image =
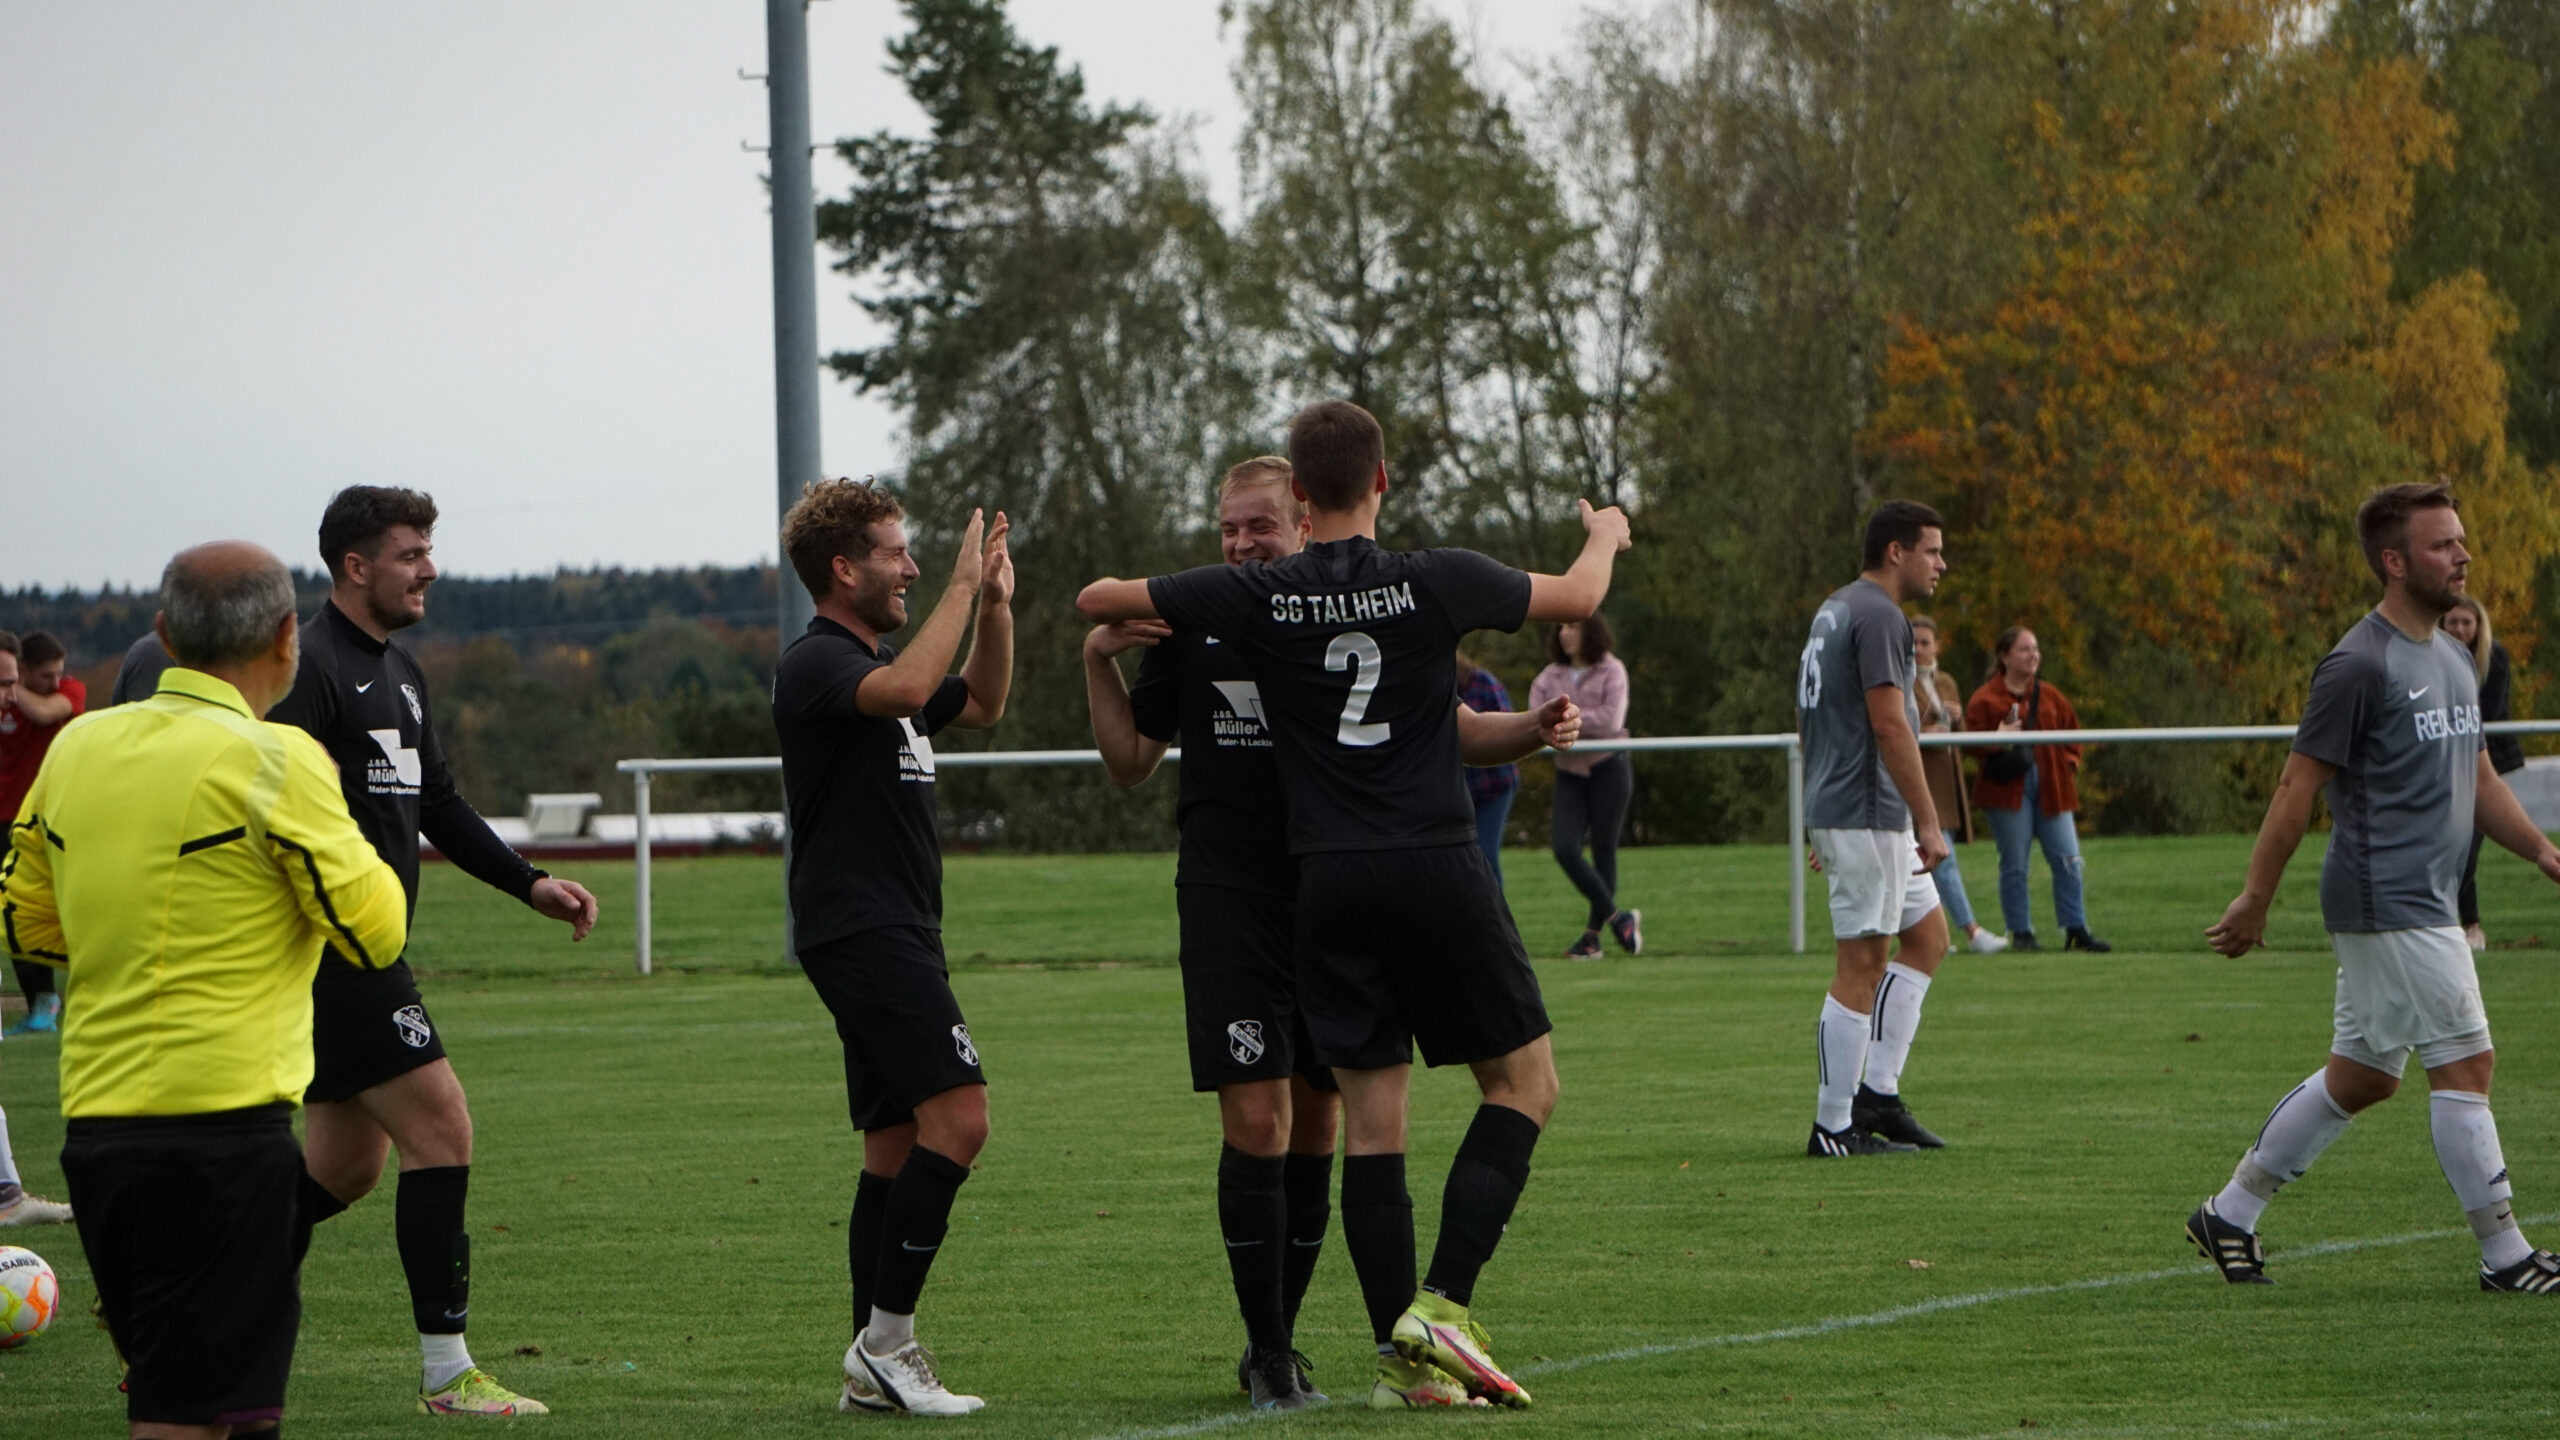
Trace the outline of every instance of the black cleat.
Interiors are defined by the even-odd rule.
[[[2204,1257],[2214,1264],[2228,1284],[2272,1285],[2276,1282],[2264,1273],[2263,1248],[2257,1235],[2221,1219],[2207,1201],[2195,1210],[2185,1224],[2185,1235]],[[2484,1287],[2488,1286],[2488,1276],[2483,1276]]]
[[[2478,1275],[2481,1290],[2529,1293],[2560,1293],[2560,1256],[2548,1250],[2535,1249],[2526,1258],[2507,1268],[2493,1272],[2484,1265]]]
[[[1329,1403],[1329,1398],[1314,1385],[1312,1378],[1313,1363],[1303,1352],[1292,1349],[1291,1357],[1297,1371],[1299,1388],[1316,1404]],[[1254,1351],[1249,1343],[1240,1355],[1237,1372],[1239,1392],[1250,1395],[1253,1391],[1251,1368]]]
[[[1256,1410],[1297,1410],[1324,1403],[1326,1397],[1303,1385],[1297,1357],[1293,1351],[1258,1351],[1249,1347],[1245,1358],[1252,1407]]]
[[[1874,1092],[1862,1083],[1853,1102],[1851,1129],[1883,1139],[1925,1149],[1943,1148],[1945,1142],[1918,1122],[1898,1095],[1884,1095]]]
[[[2099,954],[2112,953],[2112,945],[2094,936],[2085,926],[2068,930],[2064,946],[2065,951],[2082,951]]]
[[[1917,1152],[1917,1145],[1872,1136],[1858,1129],[1853,1119],[1852,1125],[1837,1132],[1825,1130],[1817,1124],[1812,1129],[1806,1153],[1810,1158],[1825,1158]]]
[[[2014,952],[2040,952],[2043,948],[2031,929],[2017,929],[2009,935],[2010,949]]]

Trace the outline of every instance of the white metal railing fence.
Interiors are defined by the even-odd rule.
[[[1797,954],[1806,949],[1804,756],[1800,736],[1792,733],[1626,738],[1581,742],[1575,753],[1632,752],[1784,751],[1786,756],[1788,811],[1789,946]],[[633,778],[635,831],[635,946],[638,973],[648,975],[652,967],[651,778],[659,773],[737,773],[779,771],[779,757],[726,757],[693,759],[640,758],[618,761],[617,769]],[[2024,732],[1953,732],[1919,736],[1923,748],[1995,748],[2018,745],[2247,742],[2291,739],[2297,727],[2286,725],[2090,729]],[[935,766],[956,768],[1099,764],[1098,750],[937,752]],[[2560,720],[2493,722],[2482,727],[2491,735],[2560,734]],[[1179,762],[1182,752],[1173,747],[1163,758]]]

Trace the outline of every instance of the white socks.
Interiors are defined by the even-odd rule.
[[[2527,1257],[2532,1251],[2516,1224],[2510,1204],[2511,1188],[2488,1096],[2475,1092],[2438,1090],[2431,1093],[2429,1107],[2431,1132],[2440,1165],[2479,1240],[2484,1265],[2491,1270],[2506,1269]]]
[[[430,1393],[441,1389],[474,1366],[463,1334],[421,1334],[419,1338],[423,1364],[423,1390]]]
[[[913,1341],[913,1315],[894,1315],[873,1306],[866,1328],[864,1349],[873,1355],[885,1358],[893,1355]]]
[[[1887,965],[1874,1002],[1869,1047],[1865,1061],[1864,1085],[1879,1095],[1898,1095],[1899,1078],[1913,1042],[1931,977],[1895,961]]]
[[[1870,1016],[1849,1009],[1827,993],[1817,1027],[1818,1084],[1816,1125],[1835,1133],[1850,1125],[1853,1100],[1865,1069],[1870,1042]]]
[[[2259,1217],[2279,1187],[2300,1177],[2350,1123],[2351,1116],[2335,1104],[2325,1087],[2325,1067],[2297,1086],[2271,1112],[2252,1148],[2245,1154],[2228,1185],[2211,1201],[2214,1212],[2225,1221],[2254,1232]]]

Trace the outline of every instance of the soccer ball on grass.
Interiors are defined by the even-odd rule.
[[[0,1351],[24,1345],[48,1329],[59,1306],[59,1288],[56,1274],[47,1262],[32,1251],[12,1246],[0,1246]]]

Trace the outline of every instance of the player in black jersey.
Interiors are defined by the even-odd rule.
[[[1183,742],[1177,901],[1193,1089],[1218,1094],[1225,1142],[1218,1170],[1219,1220],[1248,1343],[1238,1377],[1259,1408],[1291,1409],[1323,1401],[1290,1337],[1327,1228],[1336,1123],[1335,1082],[1315,1056],[1298,1009],[1291,944],[1297,866],[1288,848],[1280,783],[1254,680],[1236,650],[1199,631],[1176,633],[1161,622],[1140,620],[1096,627],[1084,646],[1088,694],[1097,744],[1115,784],[1135,785],[1153,773],[1173,739]],[[1222,481],[1220,547],[1228,565],[1278,560],[1301,550],[1312,521],[1291,491],[1288,461],[1267,455],[1235,466]],[[1459,707],[1460,746],[1470,764],[1508,764],[1549,744],[1570,747],[1580,720],[1570,700],[1558,699],[1541,712],[1483,715]],[[1115,657],[1145,647],[1135,686],[1125,685]]]
[[[437,576],[430,540],[438,513],[430,496],[405,489],[358,486],[339,491],[324,513],[318,538],[334,586],[316,616],[301,627],[301,660],[294,689],[266,718],[310,731],[337,763],[347,807],[378,852],[399,874],[414,913],[421,833],[458,868],[586,937],[595,923],[598,902],[583,887],[535,868],[498,838],[453,784],[429,710],[424,672],[392,633],[423,619],[426,591]],[[505,1389],[474,1365],[465,1344],[470,1268],[465,1212],[472,1144],[469,1107],[405,959],[381,970],[324,962],[313,986],[314,1077],[305,1094],[306,1131],[301,1243],[307,1247],[310,1227],[342,1211],[377,1185],[391,1145],[400,1152],[394,1228],[423,1354],[419,1409],[430,1414],[521,1415],[546,1413],[546,1406]]]
[[[841,1408],[964,1416],[985,1403],[944,1387],[913,1333],[916,1307],[958,1192],[989,1133],[986,1085],[978,1051],[950,985],[941,936],[942,899],[931,737],[944,727],[988,728],[1002,715],[1011,679],[1013,575],[1001,513],[989,534],[973,514],[942,598],[903,653],[884,638],[906,623],[905,591],[918,575],[896,500],[873,486],[838,480],[811,485],[785,518],[781,548],[815,602],[815,617],[783,654],[772,695],[793,841],[788,874],[795,954],[834,1019],[843,1046],[850,1121],[863,1135],[863,1163],[846,1231],[856,1334],[844,1357]],[[959,674],[950,671],[974,612],[976,636]]]
[[[1476,1397],[1524,1407],[1529,1395],[1493,1364],[1481,1329],[1467,1316],[1475,1281],[1511,1214],[1557,1092],[1547,1017],[1515,925],[1480,850],[1460,767],[1454,649],[1467,631],[1586,620],[1600,604],[1629,527],[1619,510],[1582,507],[1587,543],[1567,575],[1529,575],[1467,550],[1382,551],[1374,536],[1386,485],[1383,436],[1371,415],[1343,400],[1302,410],[1289,425],[1293,490],[1313,511],[1312,544],[1279,561],[1205,567],[1147,581],[1097,580],[1079,595],[1080,610],[1097,623],[1155,618],[1215,636],[1244,655],[1275,739],[1292,849],[1302,867],[1294,926],[1300,1000],[1317,1054],[1341,1084],[1347,1143],[1342,1202],[1345,1233],[1381,1352],[1372,1406],[1450,1403],[1422,1367],[1433,1366]],[[1415,1043],[1429,1064],[1468,1063],[1485,1097],[1444,1185],[1441,1233],[1424,1287],[1416,1293],[1411,1205],[1403,1179],[1407,1086]]]

